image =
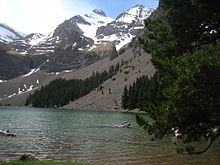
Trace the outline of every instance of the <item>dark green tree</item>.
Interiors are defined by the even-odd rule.
[[[146,20],[146,27],[147,35],[140,40],[144,47],[145,51],[152,54],[152,61],[157,70],[157,75],[152,78],[148,89],[149,93],[146,98],[145,109],[154,120],[153,122],[146,121],[141,117],[137,116],[138,123],[142,126],[152,135],[156,138],[161,138],[167,135],[173,134],[176,129],[182,134],[182,139],[184,143],[189,143],[204,138],[209,142],[208,147],[201,151],[196,152],[193,147],[185,147],[186,152],[192,154],[200,154],[206,151],[220,135],[220,68],[220,12],[219,7],[214,0],[209,1],[205,0],[188,0],[184,1],[180,0],[160,0],[161,7],[166,10],[166,19],[160,20]],[[152,101],[153,97],[156,101]]]
[[[127,86],[125,86],[123,91],[122,100],[122,106],[124,109],[128,109],[128,90]]]
[[[193,49],[199,47],[204,44],[212,43],[219,39],[220,31],[220,26],[219,22],[220,18],[220,7],[216,0],[185,0],[184,2],[181,0],[160,0],[163,8],[167,11],[167,17],[168,21],[172,28],[174,33],[173,33],[178,44],[179,49],[185,51],[189,49]]]

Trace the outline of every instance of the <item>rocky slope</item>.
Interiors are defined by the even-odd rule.
[[[89,94],[63,107],[69,109],[86,109],[107,110],[111,111],[119,110],[121,106],[121,98],[123,91],[124,85],[131,85],[135,81],[137,77],[144,75],[152,76],[154,74],[155,70],[153,66],[150,61],[150,55],[146,54],[141,48],[136,45],[137,40],[134,41],[125,47],[123,52],[116,58],[110,61],[109,57],[105,57],[105,58],[99,61],[85,67],[78,69],[75,71],[71,70],[67,70],[60,72],[48,73],[38,68],[33,69],[30,73],[27,74],[14,79],[9,80],[5,82],[0,82],[0,104],[24,105],[27,96],[36,89],[40,89],[44,85],[57,78],[72,79],[83,79],[92,75],[92,73],[97,71],[102,72],[109,69],[110,65],[116,66],[119,62],[119,64],[126,63],[120,67],[120,72],[111,79],[107,80],[102,84],[103,88],[103,92],[97,89],[93,91]],[[109,93],[109,89],[111,89],[111,93]]]
[[[68,109],[72,109],[93,110],[97,110],[116,111],[121,109],[121,100],[123,92],[125,85],[129,86],[130,85],[139,77],[144,75],[148,75],[150,77],[154,74],[155,70],[153,66],[150,61],[150,56],[145,53],[141,50],[140,49],[140,53],[141,54],[137,53],[139,50],[129,49],[123,54],[119,57],[115,59],[109,64],[114,65],[118,64],[116,63],[121,63],[124,59],[124,61],[128,61],[128,64],[123,66],[120,68],[120,72],[112,78],[105,81],[102,85],[103,89],[101,90],[97,89],[93,91],[87,95],[77,100],[72,102],[62,108]],[[99,65],[99,69],[97,70],[102,70],[107,69],[107,62],[109,65],[108,59],[104,59]],[[134,55],[135,53],[139,54],[135,57]],[[91,69],[96,66],[90,66],[92,68]],[[111,92],[108,91],[110,90]]]

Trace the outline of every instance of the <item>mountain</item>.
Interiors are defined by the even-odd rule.
[[[104,58],[95,62],[80,68],[76,70],[65,70],[57,72],[48,72],[44,70],[41,66],[37,67],[36,66],[28,73],[20,76],[16,78],[5,81],[0,82],[0,104],[9,104],[13,105],[20,106],[24,105],[27,97],[34,90],[39,89],[43,86],[47,85],[52,81],[60,78],[67,79],[85,79],[98,71],[99,73],[108,72],[112,66],[116,66],[119,64],[120,67],[118,72],[113,76],[115,77],[110,78],[101,84],[102,88],[102,91],[97,88],[97,89],[82,97],[64,106],[64,108],[71,109],[85,109],[89,110],[93,109],[102,110],[106,110],[110,111],[120,109],[121,105],[121,98],[123,91],[124,86],[127,85],[127,86],[132,85],[135,80],[139,77],[145,75],[151,76],[154,74],[155,70],[150,61],[150,55],[146,54],[138,45],[138,39],[134,39],[129,45],[125,46],[124,51],[116,58],[110,61],[108,56]],[[109,89],[111,89],[111,93],[109,93]],[[45,64],[46,66],[48,62]]]
[[[151,15],[154,9],[145,8],[143,5],[138,5],[122,13],[115,19],[106,16],[104,11],[100,9],[95,9],[90,13],[83,15],[77,15],[65,21],[61,24],[51,33],[47,35],[37,34],[31,34],[20,40],[15,40],[11,45],[11,52],[17,54],[35,54],[33,55],[44,54],[50,52],[54,52],[55,48],[60,48],[76,50],[83,51],[98,51],[102,50],[111,49],[114,44],[118,50],[128,43],[131,42],[132,38],[136,36],[140,30],[144,28],[144,20]]]
[[[96,33],[97,29],[101,26],[105,26],[109,23],[113,21],[113,19],[106,16],[105,12],[103,10],[99,9],[96,9],[91,12],[91,13],[83,15],[84,16],[79,16],[73,17],[73,19],[76,23],[76,24],[83,33],[82,34],[87,37],[92,39],[95,40]]]
[[[100,9],[96,9],[89,13],[81,16],[77,15],[65,21],[61,24],[51,33],[46,35],[35,33],[29,35],[24,38],[15,40],[10,45],[11,49],[10,53],[26,55],[29,54],[35,55],[44,54],[50,52],[54,52],[55,48],[65,48],[63,49],[70,48],[76,50],[76,49],[81,50],[87,49],[94,44],[94,40],[98,27],[106,25],[114,19],[107,17],[104,11]]]
[[[114,78],[108,80],[101,85],[107,90],[112,89],[114,95],[105,95],[105,90],[103,95],[95,91],[87,96],[83,97],[79,104],[77,101],[67,106],[67,108],[80,108],[91,109],[90,105],[94,105],[94,108],[107,109],[106,104],[113,108],[116,102],[120,105],[120,99],[124,85],[129,85],[133,83],[137,77],[144,75],[151,75],[155,72],[154,68],[149,61],[150,57],[141,48],[138,43],[136,36],[141,34],[141,32],[144,27],[144,21],[153,11],[153,9],[148,9],[141,5],[138,5],[122,13],[115,19],[107,17],[104,11],[100,9],[95,9],[90,13],[83,15],[77,15],[62,23],[52,32],[48,34],[33,33],[26,36],[20,37],[12,41],[5,43],[0,43],[0,94],[0,103],[6,104],[7,103],[15,105],[24,105],[25,100],[27,95],[34,90],[39,89],[53,80],[58,78],[71,79],[83,79],[92,75],[93,72],[100,71],[98,72],[108,71],[111,67],[120,64],[120,72],[115,75]],[[96,98],[95,100],[89,98]]]
[[[0,42],[8,43],[12,41],[18,39],[22,39],[20,38],[24,37],[24,34],[21,33],[16,31],[12,28],[8,26],[5,24],[0,23]]]
[[[140,30],[144,28],[144,21],[153,11],[153,9],[148,9],[141,5],[138,5],[122,13],[115,19],[107,17],[104,11],[100,9],[95,9],[90,13],[83,15],[77,15],[62,23],[52,32],[46,35],[38,33],[34,33],[13,41],[8,44],[9,49],[8,53],[16,55],[29,56],[43,56],[47,59],[41,67],[48,72],[59,72],[65,70],[75,70],[90,64],[108,56],[109,56],[111,61],[118,56],[117,51],[130,42],[137,35]],[[32,61],[36,64],[39,64],[39,61]],[[39,59],[38,57],[33,59]]]
[[[56,42],[56,39],[51,38],[51,33],[50,33],[46,35],[39,33],[32,33],[20,39],[17,39],[9,43],[9,47],[10,49],[9,53],[19,55],[41,55],[50,52],[54,52],[54,46]],[[53,44],[52,42],[53,39]]]
[[[114,41],[117,49],[118,50],[128,43],[131,42],[132,38],[136,36],[140,30],[144,28],[144,19],[148,18],[152,13],[155,10],[153,9],[146,8],[142,5],[138,5],[122,13],[113,21],[106,26],[99,27],[97,31],[96,38],[100,40],[100,41],[104,40],[105,41]]]

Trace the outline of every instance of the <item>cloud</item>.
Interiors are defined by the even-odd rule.
[[[81,2],[78,0],[0,0],[0,22],[5,23],[19,31],[23,32],[27,34],[35,32],[47,33],[54,30],[59,24],[77,14],[81,14],[86,13],[92,10],[95,7],[85,2]]]

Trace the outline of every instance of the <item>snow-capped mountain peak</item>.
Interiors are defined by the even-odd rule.
[[[106,26],[109,23],[113,21],[113,19],[109,17],[107,17],[104,11],[100,9],[96,9],[91,12],[91,13],[83,15],[82,18],[88,23],[82,22],[83,23],[79,22],[78,21],[77,26],[83,31],[83,35],[89,38],[95,39],[97,29],[102,26]]]
[[[141,21],[142,21],[151,15],[151,13],[155,10],[153,9],[146,8],[142,5],[138,5],[134,7],[129,9],[123,13],[119,15],[116,19],[117,22],[134,23],[132,22],[136,21],[134,22]]]
[[[27,43],[31,45],[36,45],[40,43],[40,42],[44,40],[42,39],[46,36],[44,34],[38,33],[33,33],[29,35],[26,37],[26,39]]]
[[[88,14],[84,14],[86,15],[82,16],[86,21],[92,24],[96,24],[98,25],[102,24],[100,25],[105,25],[110,22],[114,20],[113,19],[109,17],[107,17],[104,11],[100,9],[96,9],[94,10],[90,13]]]
[[[87,14],[83,15],[77,15],[65,21],[56,28],[51,34],[45,35],[38,33],[34,33],[22,38],[14,36],[16,40],[10,43],[10,52],[12,53],[25,55],[28,54],[37,55],[42,54],[51,53],[55,52],[55,47],[61,47],[65,49],[68,48],[74,50],[82,50],[89,51],[97,49],[103,45],[107,44],[111,45],[115,45],[117,50],[121,49],[125,45],[128,43],[139,33],[140,29],[144,29],[144,20],[155,10],[143,7],[142,5],[138,5],[122,13],[115,19],[106,16],[105,12],[100,9],[95,9],[91,12]],[[11,41],[8,38],[7,42]]]
[[[116,46],[117,51],[118,50],[128,43],[131,42],[132,38],[136,36],[138,34],[139,30],[144,28],[144,19],[145,19],[151,15],[154,10],[154,9],[145,8],[143,5],[137,5],[120,14],[114,21],[110,23],[105,27],[101,27],[98,29],[96,37],[100,40],[107,41],[114,41]]]
[[[8,43],[16,39],[20,39],[25,36],[23,33],[18,32],[5,24],[0,23],[0,42]]]

